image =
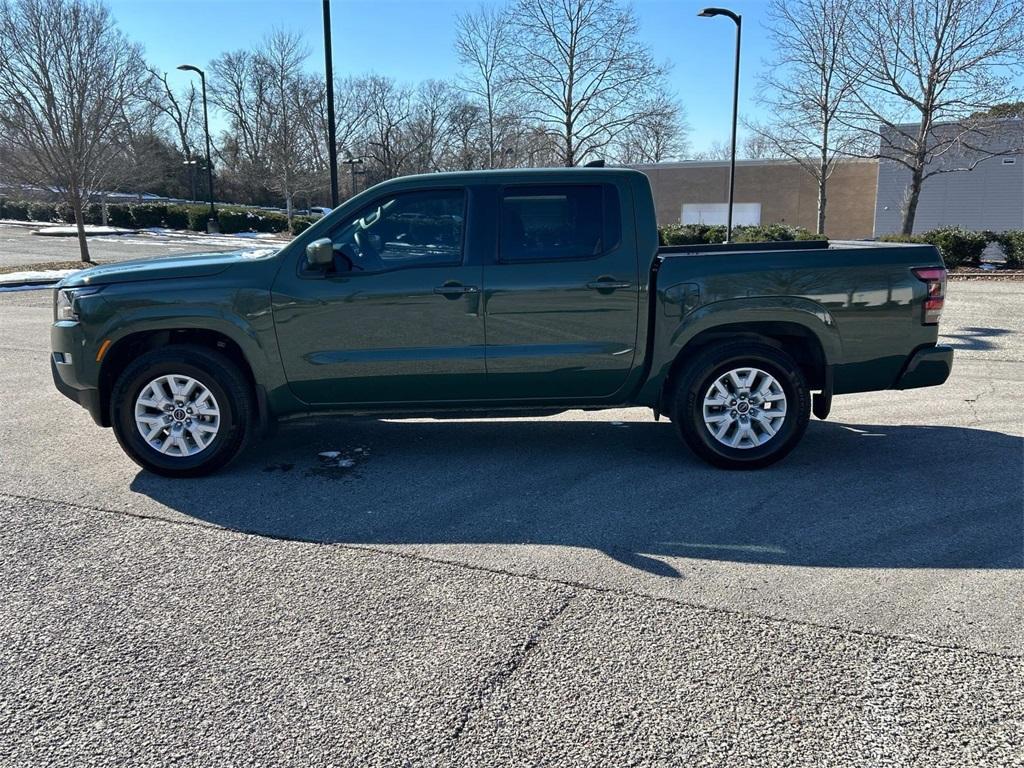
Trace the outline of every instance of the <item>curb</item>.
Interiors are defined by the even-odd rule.
[[[12,289],[26,290],[31,289],[42,289],[56,286],[60,281],[60,279],[50,279],[52,280],[40,281],[10,282],[0,282],[0,293]]]

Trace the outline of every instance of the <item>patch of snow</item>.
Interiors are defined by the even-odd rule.
[[[266,248],[261,249],[253,249],[239,252],[239,257],[252,259],[261,258],[275,254],[280,249]]]
[[[64,269],[60,270],[23,271],[0,274],[0,286],[6,287],[13,286],[18,286],[27,283],[53,283],[82,270],[76,269]]]
[[[342,454],[338,451],[326,451],[318,454],[319,457],[325,459],[335,459],[337,458]]]
[[[341,468],[350,468],[355,466],[355,461],[351,459],[341,459],[337,461],[337,466]]]
[[[131,234],[135,230],[115,227],[106,227],[99,225],[85,225],[84,229],[86,236],[98,236],[103,235],[107,236],[123,234]],[[70,237],[77,236],[79,230],[74,226],[48,225],[36,230],[35,234],[39,234],[49,236],[65,236]]]
[[[0,219],[0,225],[27,227],[45,227],[62,226],[61,224],[50,222],[42,222],[7,219]]]

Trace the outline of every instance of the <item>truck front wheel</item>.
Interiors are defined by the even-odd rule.
[[[111,394],[111,410],[114,432],[121,447],[138,465],[158,474],[175,477],[191,477],[205,475],[223,466],[239,453],[252,430],[253,400],[246,378],[231,360],[215,351],[201,347],[180,345],[163,347],[144,354],[126,367],[116,380]]]
[[[810,412],[810,397],[805,379],[798,365],[790,355],[775,347],[755,342],[738,341],[709,348],[698,354],[679,377],[673,404],[673,420],[686,444],[701,458],[716,466],[735,469],[750,469],[763,467],[778,461],[790,452],[800,440],[808,424]]]

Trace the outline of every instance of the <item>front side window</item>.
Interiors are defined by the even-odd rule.
[[[500,261],[507,262],[593,258],[600,255],[615,245],[618,237],[618,205],[613,188],[606,185],[547,185],[505,188],[501,203]]]
[[[406,267],[455,265],[462,262],[465,221],[465,190],[451,190],[434,190],[400,193],[382,198],[361,210],[353,217],[335,229],[330,236],[334,249],[334,272],[377,272]]]

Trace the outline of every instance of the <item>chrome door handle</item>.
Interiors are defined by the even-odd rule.
[[[631,287],[631,283],[627,281],[601,280],[597,280],[595,281],[589,282],[585,285],[588,289],[599,290],[605,290],[626,289]]]

